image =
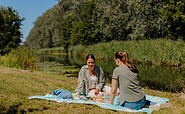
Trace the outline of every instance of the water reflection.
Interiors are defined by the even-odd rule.
[[[166,91],[177,92],[181,92],[185,86],[185,69],[175,69],[167,67],[163,67],[155,66],[150,65],[136,64],[136,66],[139,72],[139,77],[140,83],[142,87],[146,87],[152,89]],[[40,57],[40,62],[46,62],[44,61],[50,62],[54,62],[64,64],[65,66],[74,65],[78,67],[79,68],[81,68],[82,65],[86,64],[85,59],[86,58],[70,57],[55,55],[43,55],[38,57]],[[113,70],[116,66],[114,60],[96,60],[96,65],[100,66],[104,71],[106,78],[106,80],[109,84],[111,82],[111,78]]]

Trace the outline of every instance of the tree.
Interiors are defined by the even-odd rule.
[[[162,20],[164,21],[165,31],[168,35],[169,36],[175,38],[173,39],[183,38],[184,41],[185,39],[185,31],[184,33],[185,25],[185,1],[183,0],[166,0],[168,1],[164,1],[162,5],[164,6],[160,9],[160,11]]]
[[[68,53],[68,49],[70,45],[70,40],[71,32],[73,18],[71,17],[73,16],[69,16],[66,20],[62,21],[61,25],[62,27],[61,31],[62,41],[63,41],[62,44],[64,48],[66,51],[66,53]]]
[[[96,10],[95,1],[93,0],[92,1],[88,1],[82,4],[79,8],[75,10],[76,16],[73,22],[72,23],[72,27],[70,39],[70,45],[74,45],[81,44],[86,45],[98,43],[98,41],[101,41],[101,39],[98,34],[99,34],[99,30],[98,32],[95,27],[96,25]]]
[[[49,10],[44,13],[44,15],[39,17],[35,23],[26,40],[26,44],[30,47],[40,49],[38,48],[63,47],[67,50],[71,46],[80,44],[85,45],[93,44],[101,42],[109,42],[113,40],[140,40],[144,39],[165,38],[165,36],[171,36],[176,38],[180,37],[185,39],[185,32],[183,31],[185,28],[185,5],[184,1],[180,0],[166,0],[168,1],[160,0],[61,0],[58,4]]]
[[[57,47],[61,47],[62,42],[61,39],[60,34],[61,24],[60,20],[62,15],[61,9],[63,9],[57,5],[52,8],[46,11],[43,15],[38,17],[36,21],[34,22],[34,26],[29,33],[29,35],[27,37],[25,43],[24,41],[24,46],[31,48],[39,49],[42,48],[48,48]]]
[[[138,0],[130,0],[126,3],[128,4],[128,10],[129,20],[127,25],[127,29],[131,30],[131,34],[129,34],[129,39],[143,39],[154,38],[158,38],[162,36],[161,27],[162,29],[162,20],[160,19],[160,15],[158,12],[158,7],[160,3],[161,2],[156,2],[156,0],[144,0],[146,1]]]
[[[107,42],[114,40],[125,40],[127,37],[129,31],[126,28],[127,22],[128,20],[127,5],[125,1],[125,0],[105,0],[101,1],[96,1],[97,13],[98,22],[97,22],[96,26],[95,26],[102,35],[102,41]]]
[[[19,16],[17,11],[12,9],[13,8],[7,7],[5,7],[1,6],[0,9],[0,54],[2,55],[6,54],[12,50],[12,49],[16,48],[20,45],[22,36],[20,29],[22,29],[19,27],[23,24],[20,23],[24,20],[24,18],[20,18],[20,16]]]

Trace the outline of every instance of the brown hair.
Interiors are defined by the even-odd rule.
[[[93,54],[88,54],[86,58],[86,62],[89,58],[92,58],[94,61],[95,63],[95,58]]]
[[[115,59],[119,59],[126,65],[127,65],[128,68],[132,71],[138,73],[138,69],[137,71],[136,66],[134,66],[129,57],[127,52],[125,51],[123,52],[116,52],[115,57]]]

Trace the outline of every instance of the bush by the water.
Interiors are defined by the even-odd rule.
[[[0,65],[1,65],[9,67],[13,67],[22,69],[37,70],[38,70],[36,57],[33,50],[28,50],[20,47],[16,49],[11,51],[10,53],[0,57]]]

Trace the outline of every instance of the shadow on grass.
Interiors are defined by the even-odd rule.
[[[3,114],[16,114],[18,113],[23,114],[27,112],[24,110],[20,110],[19,108],[22,104],[23,103],[19,103],[11,106],[7,109],[5,107],[1,107],[0,109],[0,113]]]
[[[0,109],[0,114],[23,114],[31,112],[36,112],[40,110],[41,111],[46,110],[49,108],[47,107],[43,107],[43,109],[41,110],[37,108],[33,108],[23,109],[19,108],[22,106],[22,103],[17,103],[15,104],[11,106],[10,105],[8,109],[5,107],[1,106]]]

